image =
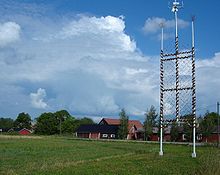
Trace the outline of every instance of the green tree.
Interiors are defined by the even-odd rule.
[[[73,117],[69,117],[63,121],[62,126],[62,133],[74,133],[74,131],[75,125],[74,127],[75,123],[75,118]]]
[[[3,129],[8,129],[13,128],[14,124],[14,123],[13,119],[9,118],[0,118],[0,128]]]
[[[73,122],[73,132],[75,133],[77,129],[78,129],[81,124],[80,123],[80,119],[75,119]]]
[[[94,124],[94,122],[91,118],[85,117],[80,119],[80,122],[81,126],[83,123],[84,125],[87,124]]]
[[[58,121],[59,120],[61,119],[63,121],[68,118],[71,117],[71,116],[68,111],[64,110],[59,110],[61,111],[56,111],[54,114]]]
[[[171,141],[175,141],[173,142],[178,141],[179,135],[179,128],[177,123],[175,122],[173,122],[171,126],[170,134],[171,136]]]
[[[123,109],[122,109],[119,114],[120,120],[120,124],[118,132],[118,137],[121,139],[125,139],[127,138],[128,130],[128,122],[129,118],[126,114],[125,110]]]
[[[20,129],[24,128],[31,129],[31,118],[29,114],[27,113],[21,112],[23,113],[19,113],[19,114],[14,122],[14,127],[16,128],[20,128]]]
[[[60,133],[60,134],[64,131],[62,130],[66,130],[64,132],[66,133],[68,129],[64,127],[67,127],[67,124],[69,129],[70,125],[70,119],[68,119],[72,117],[71,116],[68,111],[64,110],[61,110],[56,112],[55,111],[54,115],[57,121],[58,125],[59,126],[57,126]]]
[[[201,132],[203,136],[207,137],[210,136],[213,131],[213,130],[217,125],[218,122],[217,121],[218,114],[213,112],[212,113],[206,112],[206,113],[202,121],[201,122],[199,127]]]
[[[153,127],[156,126],[156,122],[157,124],[156,120],[158,115],[156,112],[156,110],[154,106],[152,105],[150,108],[150,110],[147,110],[147,112],[145,114],[144,128],[145,134],[145,139],[147,139],[148,141],[148,139],[152,134]]]
[[[205,116],[204,114],[204,119],[208,119],[207,118],[211,121],[212,121],[212,122],[216,127],[218,123],[218,114],[214,112],[209,113],[211,112],[206,112]]]
[[[74,127],[73,125],[73,132],[77,132],[76,131],[79,127],[80,125],[95,124],[93,120],[91,118],[86,117],[79,119],[79,118],[74,120],[73,123]]]
[[[62,133],[66,134],[70,133],[68,134],[74,133],[79,126],[83,124],[94,124],[94,122],[92,119],[85,117],[80,119],[76,119],[70,115],[68,111],[64,110],[61,110],[54,113],[45,113],[41,114],[37,119],[36,117],[36,126],[35,133],[39,134],[50,135]]]
[[[55,113],[44,113],[39,116],[36,120],[37,121],[35,131],[36,134],[51,135],[59,133],[58,127],[57,127],[59,123],[58,122],[58,121],[55,115],[53,114]]]
[[[185,135],[186,141],[192,142],[193,126],[192,128],[193,124],[193,116],[191,114],[187,114],[183,116],[182,115],[181,119],[185,119],[187,121],[183,123],[181,123],[179,124],[179,128],[182,128],[182,130]]]
[[[192,142],[193,136],[192,138],[193,132],[193,126],[192,128],[193,124],[194,123],[190,122],[191,123],[187,122],[183,124],[183,129],[185,136],[186,140],[190,142]]]

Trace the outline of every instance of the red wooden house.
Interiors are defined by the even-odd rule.
[[[17,133],[21,135],[28,135],[32,133],[32,131],[28,129],[24,128],[20,129],[22,128],[12,128],[10,129],[6,132],[11,133]]]
[[[77,129],[76,133],[77,137],[83,138],[100,139],[116,139],[118,134],[118,129],[120,125],[120,120],[118,119],[103,118],[99,123],[97,126],[97,124],[91,125],[82,125]],[[131,140],[132,139],[134,140],[139,139],[139,140],[144,138],[143,135],[144,137],[143,132],[144,134],[143,125],[137,120],[129,120],[128,123],[128,132],[127,139]]]
[[[218,131],[220,131],[220,126],[217,127],[217,126],[213,128],[213,130],[209,136],[203,136],[201,133],[202,141],[203,142],[218,142]]]
[[[144,136],[144,130],[143,126],[139,120],[129,120],[128,123],[128,132],[127,139],[130,140],[143,140]],[[99,125],[111,125],[120,126],[120,119],[113,119],[107,118],[103,118],[99,123]]]
[[[163,131],[163,141],[166,142],[170,142],[171,140],[171,126],[168,126],[164,128]],[[151,141],[159,141],[159,128],[157,127],[153,127],[152,134],[149,139]],[[178,135],[179,133],[178,140],[176,141],[180,142],[182,142],[186,141],[186,136],[182,127],[181,126],[178,130]]]
[[[147,139],[150,141],[159,141],[159,128],[157,127],[153,127],[151,136],[149,136],[151,137]],[[163,140],[166,141],[170,141],[171,139],[170,131],[170,127],[167,127],[163,129]]]
[[[30,135],[32,132],[29,130],[25,128],[22,129],[17,132],[21,135]]]
[[[98,139],[113,139],[117,138],[118,126],[114,125],[103,125],[92,124],[88,125],[82,125],[78,128],[76,132],[76,136],[80,138]]]

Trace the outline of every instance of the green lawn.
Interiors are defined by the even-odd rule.
[[[191,158],[191,146],[177,145],[164,145],[164,157],[158,156],[159,144],[124,142],[111,142],[95,141],[75,140],[70,138],[48,137],[24,138],[8,138],[0,136],[0,173],[5,175],[10,174],[49,174],[53,175],[60,174],[119,174],[147,174],[151,175],[156,174],[191,174],[220,175],[220,149],[209,147],[197,147],[197,158],[195,159]]]

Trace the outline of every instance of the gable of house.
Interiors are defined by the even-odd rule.
[[[140,121],[136,120],[129,120],[128,123],[128,129],[132,127],[133,126],[135,126],[137,130],[139,130],[143,129],[143,126]]]
[[[120,119],[113,119],[107,118],[103,118],[99,123],[99,125],[120,125]]]
[[[24,128],[20,130],[19,133],[21,135],[28,135],[32,133],[31,131],[25,128]]]
[[[99,123],[99,125],[118,125],[119,127],[120,123],[120,119],[113,119],[107,118],[103,118]],[[143,129],[143,126],[140,121],[136,120],[129,120],[128,123],[128,130],[129,130],[134,126],[135,126],[137,130]]]

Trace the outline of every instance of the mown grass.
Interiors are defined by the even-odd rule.
[[[71,174],[151,174],[149,175],[157,174],[161,175],[170,174],[195,174],[220,175],[220,150],[213,147],[197,147],[197,158],[195,159],[191,158],[191,146],[181,145],[164,145],[164,157],[158,156],[159,144],[120,142],[112,142],[94,141],[76,140],[68,138],[50,137],[23,138],[15,137],[0,137],[0,173],[5,175],[24,174]]]

